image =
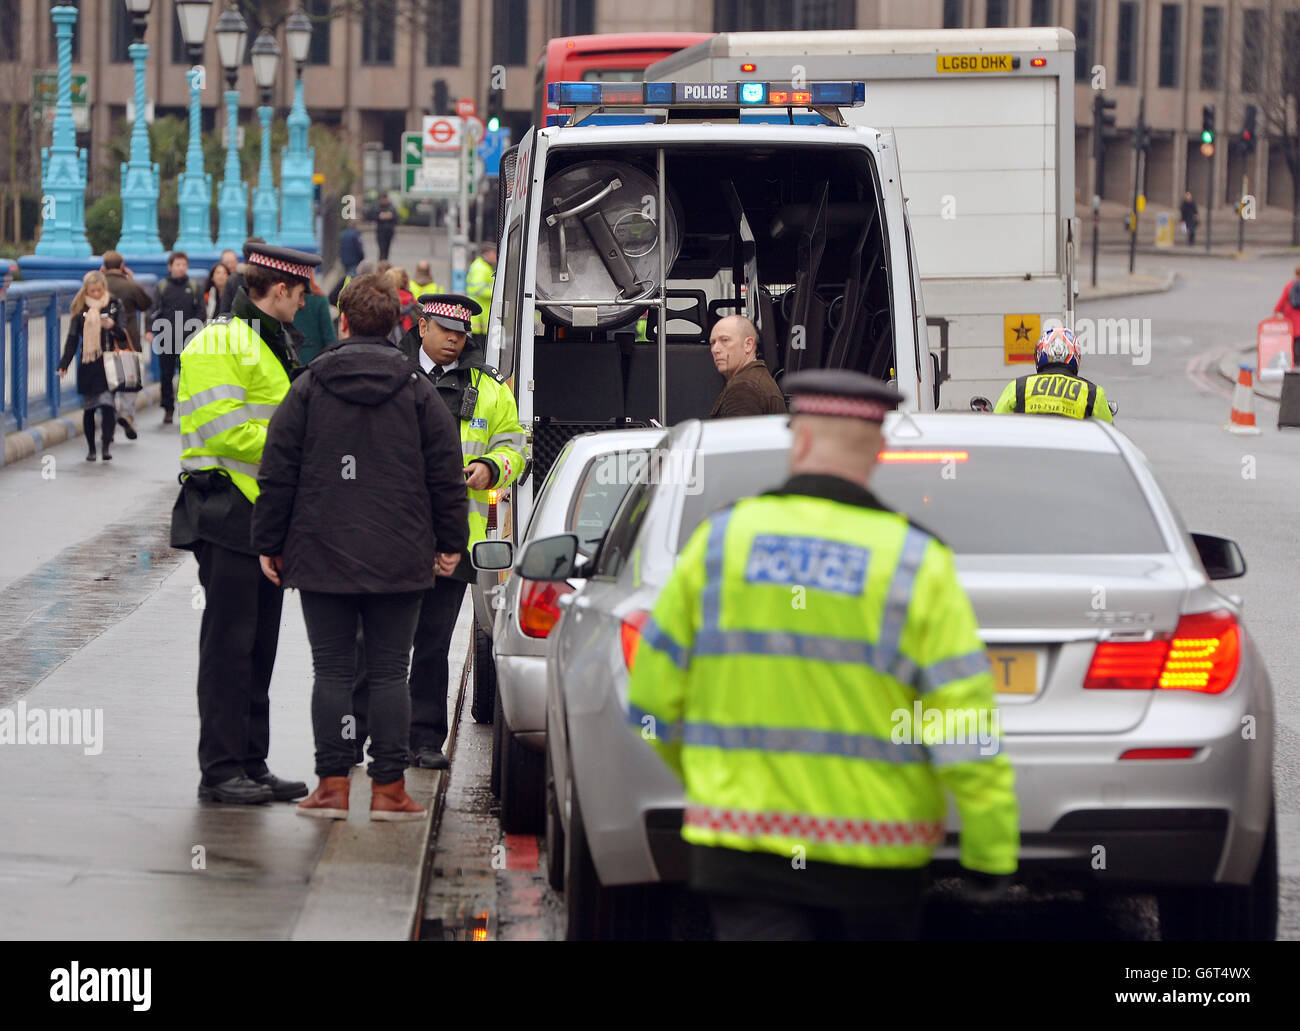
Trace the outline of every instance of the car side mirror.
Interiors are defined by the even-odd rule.
[[[970,398],[970,407],[972,411],[981,412],[993,412],[993,404],[985,397],[976,395]]]
[[[1113,402],[1108,402],[1108,406],[1112,416],[1116,415],[1118,412],[1118,407],[1117,403]]]
[[[493,540],[484,540],[476,543],[471,550],[471,562],[475,569],[487,571],[501,571],[509,569],[513,562],[513,543],[509,541]]]
[[[1240,577],[1247,571],[1245,560],[1237,543],[1230,539],[1206,534],[1192,533],[1191,537],[1208,576],[1211,580],[1230,579]]]
[[[520,576],[528,580],[546,582],[562,582],[573,576],[577,568],[578,540],[575,534],[563,534],[532,541],[522,551],[518,571]]]

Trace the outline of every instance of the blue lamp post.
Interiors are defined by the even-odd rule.
[[[71,103],[71,34],[79,13],[76,7],[56,6],[51,11],[56,30],[58,95],[52,145],[42,149],[42,235],[35,247],[35,254],[59,257],[88,257],[93,252],[86,237],[84,222],[87,175],[87,157],[85,149],[77,149]]]
[[[150,47],[143,41],[153,0],[123,0],[132,17],[133,42],[128,49],[134,72],[134,114],[129,161],[121,165],[121,191],[123,210],[123,230],[117,247],[123,254],[154,254],[162,250],[157,228],[157,202],[160,189],[158,164],[151,162],[150,142],[146,120],[145,67]]]
[[[288,147],[282,150],[281,171],[281,229],[279,238],[280,244],[314,252],[316,248],[313,204],[314,192],[314,149],[307,146],[310,121],[303,98],[303,70],[310,46],[312,31],[312,21],[300,10],[290,16],[286,25],[286,32],[290,53],[296,67],[296,77],[293,106],[287,120],[289,139]]]
[[[204,71],[202,64],[204,43],[212,0],[177,0],[176,11],[191,68],[188,74],[190,91],[189,112],[189,139],[186,157],[186,168],[178,180],[179,230],[174,249],[203,254],[211,250],[210,209],[212,194],[212,174],[205,173],[202,149],[200,93],[203,87]]]
[[[271,105],[272,91],[281,53],[274,36],[269,30],[264,29],[254,42],[251,53],[254,75],[260,94],[260,104],[257,112],[261,127],[259,181],[253,192],[253,220],[254,235],[270,240],[278,238],[278,192],[273,186],[271,162],[270,134],[273,111]]]
[[[217,245],[219,249],[239,252],[247,235],[247,186],[240,178],[240,165],[238,153],[238,115],[239,93],[236,87],[239,68],[243,60],[247,39],[247,25],[234,7],[227,7],[219,17],[215,30],[220,58],[225,74],[227,88],[224,95],[227,109],[227,150],[224,175],[218,195],[219,218]]]

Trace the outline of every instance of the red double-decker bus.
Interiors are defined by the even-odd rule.
[[[536,66],[533,120],[535,125],[545,125],[547,117],[571,113],[572,109],[555,107],[547,104],[547,87],[551,82],[572,81],[641,81],[643,70],[660,59],[712,37],[710,33],[672,32],[607,34],[559,37],[549,40]]]

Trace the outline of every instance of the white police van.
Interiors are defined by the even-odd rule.
[[[863,105],[865,84],[851,81],[789,83],[721,82],[576,82],[551,84],[551,102],[575,112],[566,124],[535,127],[502,160],[499,188],[500,257],[487,337],[487,360],[512,382],[528,444],[526,473],[497,503],[498,535],[516,539],[527,524],[535,494],[565,443],[578,433],[706,418],[724,383],[711,358],[708,334],[719,317],[744,313],[758,326],[761,356],[775,376],[807,368],[846,368],[894,381],[913,411],[937,408],[937,368],[929,349],[919,278],[892,134],[846,123],[842,110]],[[490,613],[483,591],[496,583],[496,574],[482,574],[475,598],[479,677],[490,676]],[[491,686],[476,692],[475,716],[490,719]]]

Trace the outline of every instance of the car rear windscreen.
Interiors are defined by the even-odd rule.
[[[886,506],[907,515],[960,554],[1148,554],[1168,550],[1145,495],[1121,455],[1073,451],[1037,451],[1026,448],[982,447],[950,450],[888,449],[872,475],[870,488]],[[679,552],[701,521],[739,499],[776,488],[787,479],[788,453],[783,450],[706,456],[692,474],[699,486],[686,496],[678,544]]]

